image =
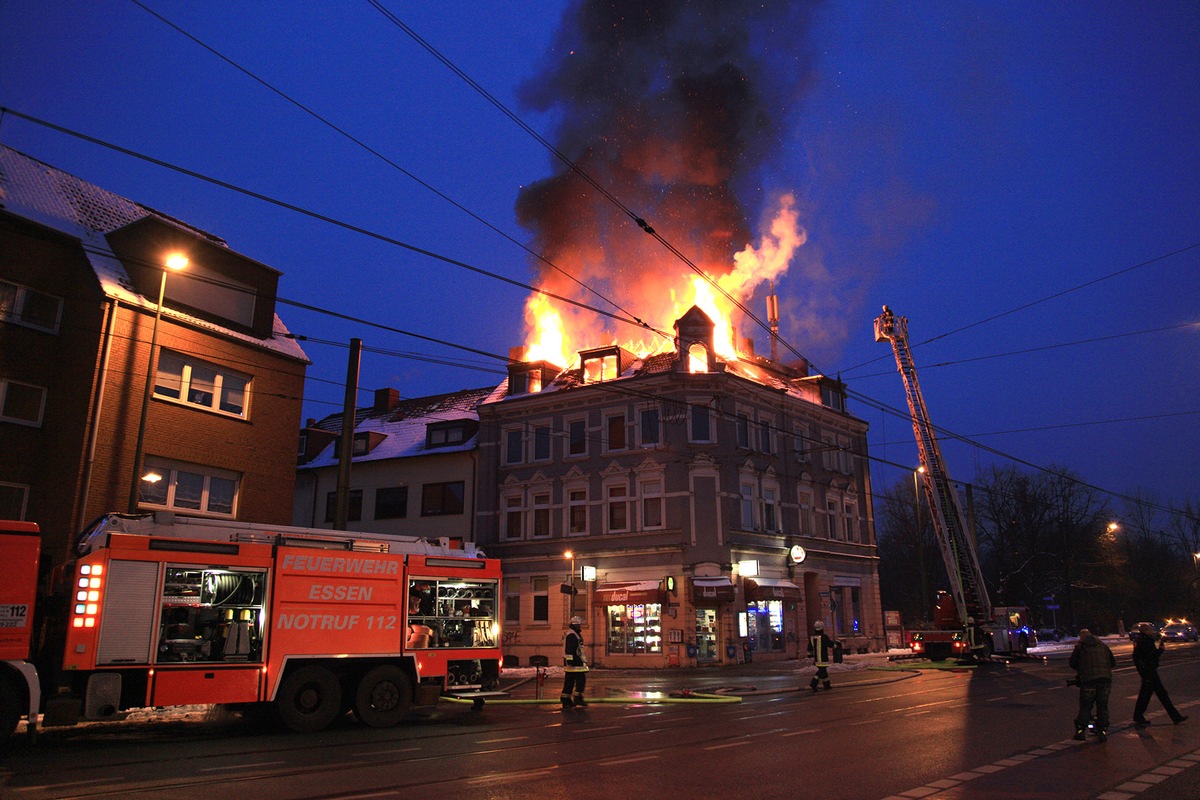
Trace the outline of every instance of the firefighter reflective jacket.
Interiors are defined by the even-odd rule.
[[[810,637],[809,647],[816,667],[824,667],[829,666],[834,643],[823,630],[822,631]]]
[[[584,654],[582,637],[579,632],[572,629],[566,633],[564,644],[564,672],[585,672],[589,670]]]

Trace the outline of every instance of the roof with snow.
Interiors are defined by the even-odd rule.
[[[149,207],[115,194],[28,156],[0,143],[0,209],[79,240],[105,294],[124,303],[153,310],[155,302],[139,293],[122,264],[113,253],[105,235],[144,218],[150,217],[221,248],[232,251],[223,239]],[[265,340],[164,306],[163,316],[307,362],[308,358],[278,316],[274,317],[272,336]]]
[[[405,399],[385,410],[368,407],[355,409],[355,434],[377,434],[383,437],[368,453],[354,456],[353,461],[359,463],[442,453],[453,453],[473,450],[477,443],[478,419],[477,408],[495,389],[491,386],[425,397]],[[427,430],[430,425],[459,421],[470,423],[461,442],[433,447],[427,447]],[[336,443],[330,443],[313,459],[301,465],[302,469],[329,467],[337,464]],[[342,414],[333,414],[322,419],[311,427],[334,433],[341,433]]]

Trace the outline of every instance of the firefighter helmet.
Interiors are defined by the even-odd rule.
[[[569,626],[582,626],[583,621],[581,617],[577,616],[573,616],[569,622]]]
[[[823,621],[818,620],[814,624],[814,630],[819,631],[824,631],[825,626]]]

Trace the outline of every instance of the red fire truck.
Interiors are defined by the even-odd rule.
[[[298,731],[318,731],[351,709],[362,722],[380,728],[398,723],[413,706],[434,705],[442,694],[494,697],[501,666],[497,609],[501,565],[468,545],[406,537],[206,520],[173,515],[110,515],[98,519],[79,538],[76,558],[54,569],[50,595],[35,612],[39,535],[32,523],[0,522],[0,735],[8,736],[26,715],[33,732],[40,712],[43,726],[117,717],[124,709],[202,704],[271,703],[287,726]]]

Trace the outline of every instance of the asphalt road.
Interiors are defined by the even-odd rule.
[[[1116,645],[1119,664],[1112,699],[1113,724],[1108,742],[1072,740],[1077,691],[1067,685],[1066,651],[1051,653],[1047,659],[970,669],[858,669],[833,673],[834,690],[813,694],[806,687],[811,668],[804,662],[671,672],[592,672],[589,708],[563,711],[556,705],[557,685],[541,688],[547,703],[490,703],[482,710],[446,703],[395,728],[375,731],[348,719],[317,735],[300,736],[240,718],[175,715],[160,719],[44,730],[35,745],[19,741],[0,757],[0,797],[27,800],[82,798],[254,798],[264,800],[353,800],[372,798],[628,798],[632,797],[865,798],[1056,798],[1090,800],[1180,800],[1200,795],[1200,645],[1171,645],[1161,673],[1177,705],[1193,718],[1176,727],[1152,700],[1149,728],[1131,726],[1132,705],[1139,684],[1125,645]],[[515,688],[514,699],[536,701],[537,682],[529,679]],[[716,692],[721,701],[645,693],[682,694]],[[882,659],[863,659],[880,668],[888,665]]]

